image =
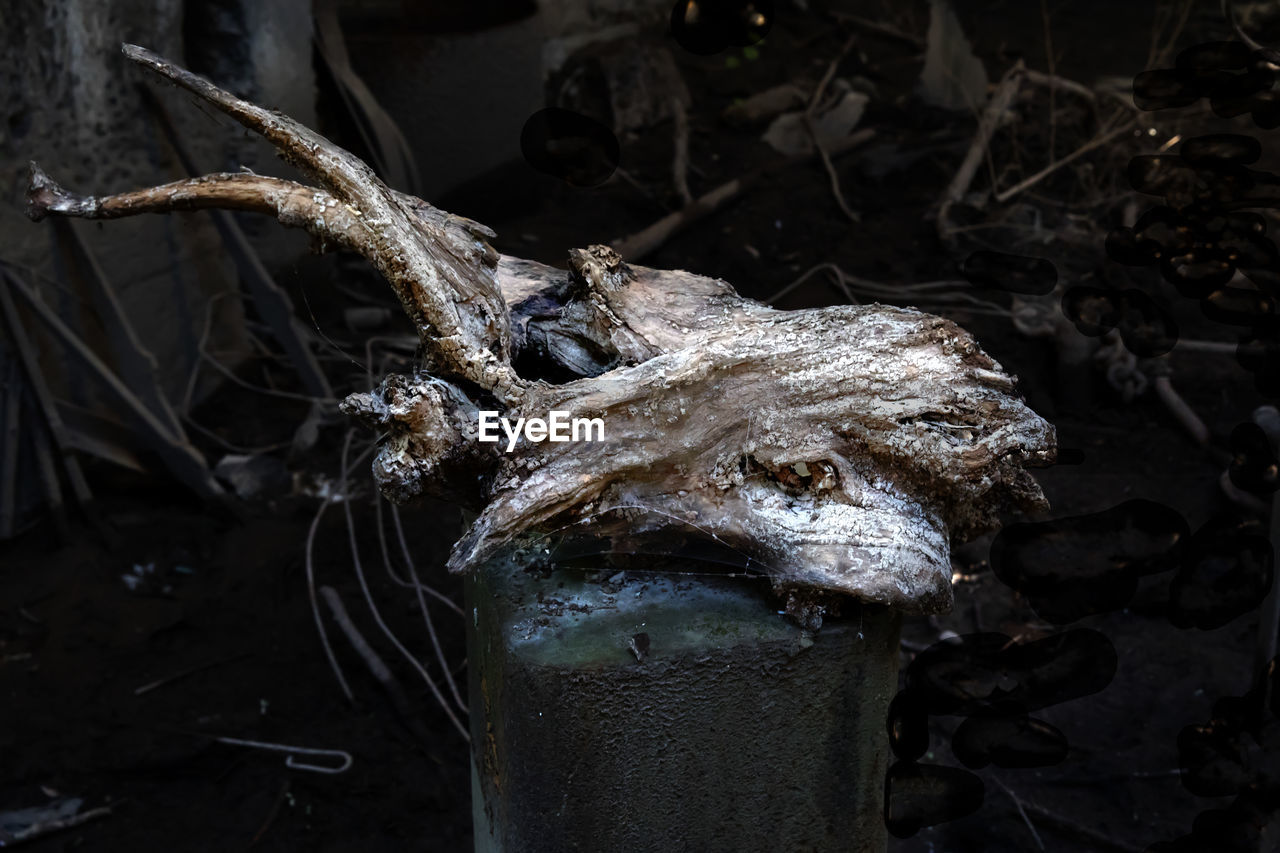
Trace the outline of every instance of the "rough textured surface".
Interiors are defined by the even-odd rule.
[[[590,581],[574,569],[538,576],[500,562],[479,567],[469,585],[469,604],[478,616],[468,638],[473,740],[477,851],[512,852],[617,850],[779,851],[884,851],[883,780],[889,753],[883,712],[897,686],[898,615],[885,608],[859,605],[812,636],[778,614],[761,582],[627,572],[624,578]]]
[[[919,311],[875,305],[783,312],[740,297],[725,281],[629,266],[602,245],[571,252],[569,273],[500,256],[485,242],[489,229],[386,187],[363,163],[291,118],[247,103],[139,48],[126,47],[126,55],[198,95],[265,137],[320,189],[275,179],[218,175],[105,199],[75,197],[33,168],[29,213],[103,217],[204,205],[259,210],[310,232],[320,245],[360,251],[389,281],[421,335],[421,366],[413,376],[388,378],[379,390],[349,397],[343,409],[388,433],[373,468],[384,493],[396,500],[441,495],[482,511],[449,560],[458,572],[476,565],[528,534],[569,529],[583,523],[627,538],[701,536],[740,555],[792,597],[793,613],[804,622],[820,623],[821,606],[805,603],[805,591],[840,593],[904,609],[941,610],[951,606],[949,541],[993,528],[1001,510],[1042,508],[1041,490],[1022,466],[1050,463],[1055,453],[1054,430],[1015,395],[1015,382],[955,323]],[[496,410],[512,422],[566,412],[568,418],[601,418],[605,434],[601,441],[481,443],[475,439],[478,410]]]

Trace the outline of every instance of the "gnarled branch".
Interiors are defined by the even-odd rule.
[[[343,410],[388,433],[373,467],[382,492],[401,503],[428,493],[459,502],[481,513],[450,558],[450,568],[461,571],[517,542],[567,528],[624,538],[711,538],[772,577],[778,588],[839,592],[907,609],[944,610],[951,603],[949,541],[992,528],[1001,509],[1041,509],[1044,495],[1023,466],[1049,464],[1055,453],[1054,430],[1015,395],[1015,382],[955,323],[919,311],[875,305],[782,312],[740,296],[728,283],[686,272],[628,266],[614,250],[599,245],[570,252],[568,272],[496,253],[487,243],[488,229],[386,187],[360,160],[288,118],[245,102],[140,48],[126,47],[125,54],[200,96],[270,140],[319,187],[251,175],[216,175],[98,199],[68,194],[34,166],[28,206],[33,219],[50,214],[99,218],[204,207],[257,211],[310,231],[321,245],[357,250],[390,282],[419,331],[425,360],[411,376],[389,375],[377,389],[347,398]],[[480,441],[480,409],[495,406],[512,423],[563,413],[565,418],[600,419],[601,441],[542,441],[528,433],[493,443]]]

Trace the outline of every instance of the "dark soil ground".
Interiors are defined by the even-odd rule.
[[[45,521],[0,548],[0,808],[36,806],[58,793],[116,807],[105,819],[30,844],[35,850],[469,850],[471,794],[466,746],[412,670],[377,633],[353,570],[341,505],[331,506],[319,522],[314,548],[317,582],[332,585],[411,694],[413,714],[403,717],[339,636],[334,644],[358,701],[345,701],[317,640],[304,571],[304,545],[321,500],[285,487],[249,503],[241,520],[213,515],[164,483],[90,468],[107,533],[80,524],[64,545]],[[1250,689],[1257,619],[1254,609],[1211,631],[1170,624],[1168,577],[1146,578],[1129,606],[1075,622],[1106,634],[1118,652],[1118,673],[1103,691],[1037,713],[1068,736],[1067,760],[1040,769],[981,769],[987,795],[980,811],[890,844],[898,853],[1135,850],[1187,834],[1197,814],[1232,800],[1193,796],[1179,780],[1178,732],[1209,720],[1215,701]],[[842,216],[818,161],[776,172],[722,210],[673,238],[643,262],[724,277],[746,295],[765,299],[817,263],[834,262],[853,275],[885,283],[954,279],[957,264],[985,238],[1010,250],[1026,233],[1003,230],[948,245],[938,239],[932,212],[973,135],[973,119],[922,107],[910,96],[921,58],[902,42],[863,34],[839,73],[869,78],[878,90],[862,123],[878,134],[870,145],[837,161],[845,196],[862,220],[855,226]],[[1230,432],[1263,400],[1230,354],[1176,352],[1168,359],[1182,394],[1213,432],[1211,449],[1196,447],[1151,392],[1126,403],[1092,368],[1062,365],[1051,340],[1024,338],[1009,320],[960,307],[946,310],[1019,380],[1031,404],[1058,426],[1061,447],[1082,451],[1082,462],[1036,472],[1057,517],[1087,514],[1139,497],[1173,507],[1194,530],[1218,512],[1250,520],[1218,490]],[[669,211],[670,123],[623,144],[623,165],[631,179],[580,190],[516,162],[434,203],[494,226],[503,252],[561,263],[567,249],[624,236]],[[717,117],[734,100],[790,79],[811,87],[848,36],[821,15],[786,9],[753,60],[736,49],[711,57],[692,56],[670,43],[693,95],[690,182],[695,195],[777,159],[752,130],[732,130]],[[1045,217],[1038,253],[1054,257],[1064,278],[1107,269],[1102,241],[1124,209],[1124,164],[1139,149],[1129,137],[1086,158],[1092,172],[1066,168],[1021,200]],[[1143,70],[1156,18],[1156,3],[1050,2],[1056,68],[1083,82]],[[903,662],[948,632],[998,631],[1027,642],[1056,632],[986,564],[990,537],[956,550],[957,608],[945,617],[908,621]],[[349,291],[376,292],[366,269],[323,258],[281,273],[283,282],[305,291],[319,327],[336,347],[326,358],[339,393],[365,387],[363,342],[340,324],[348,295],[317,283],[343,278]],[[1016,59],[1047,68],[1038,4],[971,1],[956,4],[993,81]],[[367,467],[360,464],[348,493],[364,567],[387,622],[421,660],[433,658],[416,601],[383,572]],[[245,446],[288,441],[306,406],[228,385],[193,415],[225,440]],[[461,527],[457,510],[435,505],[405,512],[408,545],[432,585],[460,602],[460,582],[443,574],[443,558]],[[1020,106],[1023,123],[992,146],[995,162],[1019,164],[1006,186],[1047,163],[1047,102],[1042,94]],[[286,769],[283,755],[214,742],[212,735],[349,751],[355,764],[341,776]],[[300,484],[337,476],[345,425],[335,414],[312,450],[286,459]],[[432,603],[447,660],[462,668],[466,653],[459,616]],[[1094,131],[1083,111],[1067,112],[1054,132],[1058,157],[1088,140]],[[843,295],[817,274],[782,301],[783,308],[832,304]],[[947,745],[957,720],[935,717],[928,761],[956,765]],[[898,3],[884,19],[923,37],[928,6]],[[1215,2],[1191,15],[1179,46],[1213,35]],[[1229,330],[1204,323],[1193,306],[1182,320],[1185,336],[1232,340]],[[287,368],[257,362],[241,372],[246,381],[289,385]],[[154,563],[154,578],[131,591],[120,576]],[[372,436],[356,434],[353,453],[365,449]],[[857,4],[864,17],[881,14],[876,4]],[[1160,118],[1162,141],[1175,119]],[[963,213],[979,224],[991,211]],[[982,295],[1007,306],[1008,293]]]

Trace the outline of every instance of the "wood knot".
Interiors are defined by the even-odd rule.
[[[569,255],[569,263],[571,272],[574,278],[592,290],[613,289],[627,277],[628,271],[619,254],[608,246],[597,244],[584,249],[571,249]]]

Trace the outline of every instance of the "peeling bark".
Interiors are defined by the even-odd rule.
[[[248,174],[223,174],[100,198],[69,194],[33,165],[28,201],[33,220],[50,214],[98,218],[209,207],[256,211],[312,233],[318,247],[356,251],[368,258],[390,283],[419,331],[422,360],[412,376],[391,375],[372,391],[347,398],[342,410],[388,433],[373,466],[382,493],[401,503],[432,494],[478,510],[479,518],[454,549],[448,567],[459,572],[505,549],[569,527],[628,540],[709,538],[749,560],[807,614],[814,593],[841,593],[910,610],[939,611],[951,606],[949,542],[994,528],[1003,509],[1042,510],[1045,498],[1025,467],[1052,463],[1055,432],[1017,397],[1014,380],[953,322],[915,310],[877,305],[781,312],[738,295],[728,283],[690,273],[631,266],[606,246],[571,251],[568,272],[494,252],[489,229],[386,187],[360,160],[286,117],[247,103],[139,48],[125,47],[126,55],[200,96],[272,142],[320,188]],[[494,409],[510,420],[546,418],[553,411],[604,421],[603,441],[519,441],[479,442],[479,411]]]

